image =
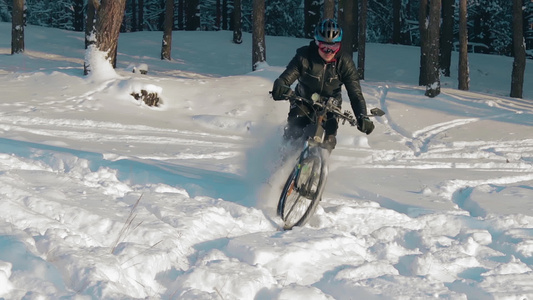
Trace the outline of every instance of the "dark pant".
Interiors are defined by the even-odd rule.
[[[297,139],[301,137],[306,137],[315,133],[313,132],[306,132],[306,128],[316,117],[313,112],[309,111],[306,107],[298,106],[291,105],[287,120],[287,125],[284,132],[284,138],[287,140],[293,140]],[[338,121],[332,114],[327,114],[326,117],[327,119],[325,125],[325,135],[327,136],[331,135],[335,136],[337,133],[338,125]]]

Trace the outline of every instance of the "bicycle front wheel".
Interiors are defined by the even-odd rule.
[[[289,176],[282,191],[278,205],[278,214],[284,222],[284,230],[292,229],[295,226],[303,226],[314,213],[320,200],[325,182],[327,172],[327,168],[322,160],[321,156],[310,156],[302,162],[296,165],[294,169]]]

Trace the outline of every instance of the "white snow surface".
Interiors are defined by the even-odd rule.
[[[232,32],[173,32],[172,61],[160,61],[161,32],[126,33],[120,35],[117,70],[102,67],[90,76],[83,76],[84,45],[83,33],[31,26],[25,29],[26,52],[10,56],[10,23],[0,24],[0,299],[258,299],[533,299],[533,60],[527,60],[523,99],[508,98],[513,58],[470,53],[471,92],[457,90],[457,53],[453,52],[451,78],[442,78],[442,93],[433,100],[424,96],[424,87],[418,87],[419,53],[418,47],[368,44],[365,78],[361,83],[369,108],[380,107],[387,115],[375,119],[376,130],[368,137],[349,126],[339,128],[338,143],[330,158],[330,173],[324,196],[316,214],[306,226],[283,232],[274,208],[291,162],[280,164],[281,136],[289,103],[273,101],[268,92],[297,49],[309,40],[283,37],[266,37],[267,61],[252,73],[251,36],[245,33],[241,45],[231,43]],[[129,95],[142,89],[160,94],[163,103],[158,107],[149,107]],[[345,90],[343,109],[350,109]],[[149,68],[147,76],[132,71]]]

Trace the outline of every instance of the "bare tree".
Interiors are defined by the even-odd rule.
[[[85,49],[86,49],[90,46],[88,45],[94,44],[95,40],[91,35],[94,34],[95,28],[95,22],[96,12],[99,7],[100,3],[98,0],[88,0],[87,9],[87,13],[85,31]],[[84,71],[86,75],[89,71],[85,68],[88,66],[85,66]]]
[[[183,30],[185,26],[184,25],[184,12],[185,8],[184,4],[184,0],[178,0],[177,3],[178,3],[178,7],[177,8],[178,14],[177,19],[178,17],[177,23],[177,27],[179,30]]]
[[[73,21],[73,26],[75,31],[83,31],[84,21],[84,16],[83,12],[84,2],[83,0],[74,0],[73,3],[73,12],[74,16]]]
[[[241,9],[241,0],[234,0],[233,22],[233,42],[237,44],[241,44],[242,42],[242,30]]]
[[[138,21],[137,19],[138,15],[137,8],[137,4],[136,0],[131,0],[132,17],[131,18],[131,31],[134,32],[138,31]]]
[[[353,13],[352,13],[354,17],[352,25],[352,35],[353,33],[352,40],[352,47],[353,51],[358,51],[359,35],[359,21],[358,23],[360,13],[359,6],[359,4],[361,0],[353,0]]]
[[[162,43],[161,56],[161,60],[171,60],[172,33],[174,17],[174,0],[165,0],[165,8],[164,31]]]
[[[143,31],[144,23],[144,0],[138,0],[138,18],[137,23],[138,21],[137,30],[139,31]]]
[[[25,48],[24,39],[25,13],[24,9],[25,5],[25,0],[13,0],[12,21],[12,33],[11,50],[11,54],[15,54],[24,52]]]
[[[223,30],[227,30],[228,28],[228,5],[227,0],[223,0],[222,3],[222,28]]]
[[[333,0],[324,0],[324,15],[323,13],[324,19],[330,18],[328,19],[333,19],[335,16],[335,1]]]
[[[338,15],[339,23],[342,28],[344,32],[343,37],[342,51],[346,51],[348,53],[353,57],[353,52],[357,51],[358,43],[358,34],[359,0],[339,0],[339,6]],[[344,38],[347,33],[349,37]]]
[[[439,60],[440,38],[439,39],[440,31],[441,7],[441,0],[431,0],[430,5],[428,32],[428,42],[427,73],[427,82],[425,95],[429,97],[434,97],[440,94],[440,73]]]
[[[468,45],[467,17],[467,0],[460,0],[459,7],[459,57],[458,88],[461,90],[469,90],[469,78],[468,55],[468,51],[467,53]]]
[[[522,98],[524,76],[526,61],[525,44],[523,30],[523,14],[522,10],[523,4],[522,0],[513,0],[513,51],[514,59],[513,63],[512,76],[511,91],[510,96],[516,98]]]
[[[401,0],[393,0],[393,22],[392,20],[393,28],[392,43],[394,44],[398,44],[400,43],[401,33],[401,22],[400,18],[401,4]]]
[[[258,64],[266,61],[266,54],[265,31],[265,0],[253,0],[253,15],[252,44],[252,69],[254,72],[257,68]]]
[[[319,23],[320,19],[320,1],[312,0],[304,0],[304,31],[305,37],[309,38],[313,38],[314,34],[315,26]]]
[[[366,42],[367,17],[368,5],[368,0],[359,0],[360,4],[359,17],[359,28],[358,51],[358,70],[360,79],[364,79],[365,62]]]
[[[200,30],[201,24],[200,19],[199,0],[187,0],[186,2],[185,0],[186,10],[186,30],[194,31],[196,30]]]
[[[354,21],[354,17],[353,13],[354,11],[353,7],[354,3],[353,0],[344,0],[342,3],[342,9],[341,20],[341,25],[344,31],[342,41],[342,51],[353,57],[353,39],[354,35],[353,33],[354,25],[353,27]]]
[[[216,13],[215,20],[215,29],[217,30],[221,30],[222,15],[221,6],[221,0],[216,0],[215,9]]]
[[[424,86],[428,83],[427,76],[427,66],[428,44],[427,12],[428,4],[428,0],[420,0],[419,13],[419,21],[420,43],[421,53],[420,58],[420,62],[419,85]]]
[[[441,29],[440,52],[440,68],[442,72],[445,77],[450,77],[451,55],[453,48],[453,38],[454,16],[454,7],[455,0],[442,0],[442,25]]]
[[[116,59],[118,40],[121,25],[125,10],[125,4],[126,0],[101,0],[100,6],[97,12],[96,17],[95,32],[96,30],[96,44],[98,49],[103,52],[107,52],[107,59],[109,59],[114,69],[116,66]]]
[[[94,48],[91,43],[87,49],[89,52],[97,50],[106,53],[106,58],[115,69],[116,65],[116,58],[119,32],[124,14],[126,0],[101,0],[100,5],[97,4],[97,0],[93,0],[96,11],[95,23],[93,32],[90,38],[94,40]],[[86,60],[85,65],[85,74],[89,73],[91,69],[90,63]]]

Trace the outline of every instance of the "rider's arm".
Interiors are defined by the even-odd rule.
[[[292,93],[291,86],[299,77],[302,63],[302,58],[300,49],[298,49],[296,54],[289,63],[284,71],[274,82],[272,93],[274,100],[283,100],[287,99],[287,95]]]
[[[366,102],[363,95],[359,80],[358,72],[352,58],[348,55],[342,54],[339,59],[338,71],[342,82],[344,84],[351,102],[351,106],[356,117],[367,114]]]
[[[306,61],[305,56],[308,52],[307,47],[298,48],[295,55],[291,60],[282,74],[278,78],[284,85],[290,86],[299,78],[304,65]]]

